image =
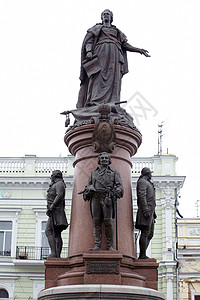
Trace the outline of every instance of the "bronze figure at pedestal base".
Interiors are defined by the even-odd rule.
[[[92,172],[89,178],[88,184],[83,192],[83,197],[85,201],[90,201],[90,208],[94,226],[95,247],[90,250],[94,251],[101,250],[102,224],[103,222],[105,227],[105,232],[107,244],[107,248],[110,252],[114,250],[113,245],[113,221],[115,217],[115,211],[116,203],[117,199],[122,197],[124,193],[121,178],[119,172],[109,167],[111,160],[109,155],[105,151],[99,155],[98,160],[98,164],[100,165],[96,170]]]

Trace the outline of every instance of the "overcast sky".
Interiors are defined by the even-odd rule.
[[[179,159],[177,163],[177,175],[186,175],[186,181],[181,193],[180,204],[180,210],[184,217],[196,217],[195,201],[200,199],[198,187],[200,180],[199,170],[200,166],[199,152],[199,112],[200,86],[199,82],[200,64],[200,44],[199,40],[200,22],[199,14],[200,4],[199,0],[162,0],[99,1],[35,0],[0,0],[0,94],[1,112],[0,121],[1,135],[0,156],[23,156],[27,154],[34,154],[38,156],[66,156],[68,152],[63,140],[65,129],[64,124],[66,118],[59,113],[63,111],[75,108],[79,89],[80,52],[82,42],[88,28],[101,21],[100,14],[106,8],[112,9],[114,16],[113,24],[126,34],[130,44],[148,50],[152,58],[147,58],[136,53],[128,53],[129,71],[123,78],[121,100],[129,100],[126,109],[134,108],[135,125],[141,130],[143,136],[143,142],[136,156],[154,156],[158,151],[157,138],[158,124],[164,120],[163,133],[163,153],[175,154]],[[141,111],[141,106],[146,109]]]

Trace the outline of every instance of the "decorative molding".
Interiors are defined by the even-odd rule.
[[[159,262],[159,269],[165,269],[166,271],[166,273],[162,273],[165,274],[168,272],[167,271],[168,268],[174,268],[175,270],[177,265],[176,261],[163,261]]]
[[[179,273],[179,279],[185,279],[190,280],[188,279],[193,280],[197,280],[197,277],[199,280],[199,272],[194,272],[192,273]]]
[[[169,273],[168,274],[167,272],[166,277],[167,282],[173,281],[173,280],[175,276],[175,274]]]
[[[11,195],[12,197],[12,192],[8,190],[3,190],[1,193],[2,197],[6,199],[10,199]]]
[[[162,192],[163,198],[161,198],[161,205],[165,207],[165,209],[172,209],[174,206],[175,200],[174,195],[175,197],[174,193],[174,189],[169,186],[168,186],[161,188]]]
[[[42,274],[39,274],[36,276],[33,275],[28,277],[32,280],[41,280],[39,281],[45,280],[45,273],[40,273]]]
[[[196,227],[198,226],[194,227],[188,227],[187,229],[188,231],[188,235],[190,236],[194,236],[192,237],[197,236],[199,237],[200,235],[200,227]]]
[[[42,260],[34,259],[36,260],[28,259],[13,259],[14,267],[20,268],[27,269],[33,269],[44,268],[44,261]],[[19,276],[38,276],[38,273],[40,277],[41,275],[41,273],[25,272],[20,273],[21,275]],[[17,274],[19,273],[14,273]],[[24,275],[21,274],[23,273]]]
[[[164,176],[154,176],[152,177],[154,185],[156,189],[160,189],[169,187],[173,189],[177,188],[178,191],[183,186],[185,178],[185,176],[170,176],[166,175]],[[139,175],[136,177],[137,176],[132,176],[132,184],[134,188],[135,188]]]
[[[12,211],[13,213],[13,214],[17,216],[18,214],[21,210],[21,208],[0,208],[0,213],[3,212],[8,212],[10,217],[11,215]]]
[[[42,269],[41,272],[34,273],[32,272],[1,272],[0,275],[0,279],[14,279],[16,280],[17,279],[20,277],[28,277],[35,280],[41,280],[42,278],[45,279],[44,269],[45,269],[44,265],[44,261],[42,266],[41,264]],[[33,268],[34,264],[37,264],[38,261],[37,260],[33,260],[31,264],[28,266],[31,270]],[[36,268],[41,267],[37,265],[34,267]],[[25,260],[25,263],[28,263],[28,260]],[[0,280],[0,285],[2,281]],[[19,266],[18,266],[16,267],[21,267]],[[23,268],[24,270],[24,265]]]
[[[172,188],[168,186],[162,189],[163,196],[166,197],[164,198],[171,200],[169,199],[174,199],[174,189],[172,189]]]
[[[33,300],[39,299],[38,298],[38,296],[39,292],[45,288],[45,286],[44,282],[37,282],[33,281]],[[41,278],[41,280],[44,280],[44,278]],[[30,279],[32,279],[31,277]],[[39,280],[38,278],[37,280]],[[34,279],[35,281],[35,278]]]
[[[161,198],[161,205],[166,209],[170,209],[170,210],[174,207],[175,201],[175,199],[173,199]]]
[[[11,177],[3,177],[3,175],[0,179],[0,185],[1,189],[9,190],[9,192],[11,192],[10,190],[16,189],[30,189],[31,187],[34,189],[40,189],[44,190],[48,189],[50,181],[50,179],[49,178],[41,177],[34,177],[36,176],[28,177],[21,176]],[[66,186],[67,189],[71,189],[73,186],[73,176],[68,176],[70,177],[63,177],[65,182]]]
[[[29,205],[33,206],[38,205],[45,207],[46,207],[46,199],[34,199],[32,198],[28,199],[24,199],[17,198],[13,199],[9,199],[9,203],[7,199],[1,199],[1,205],[18,205],[20,200],[20,205],[24,206]],[[66,206],[71,205],[72,199],[65,199],[65,204]],[[0,210],[1,212],[1,208]]]
[[[0,282],[0,289],[4,289],[8,292],[9,296],[9,299],[14,299],[14,291],[15,285],[14,281],[12,282],[4,282],[2,279]],[[11,278],[9,279],[13,279],[15,278]],[[7,278],[2,278],[5,279]]]

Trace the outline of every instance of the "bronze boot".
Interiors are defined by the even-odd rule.
[[[105,231],[106,238],[107,242],[107,250],[111,251],[115,251],[115,249],[113,247],[113,219],[104,219]]]
[[[97,219],[93,219],[94,227],[94,233],[95,243],[95,247],[90,249],[92,251],[97,251],[101,250],[101,239],[102,231],[101,220]]]

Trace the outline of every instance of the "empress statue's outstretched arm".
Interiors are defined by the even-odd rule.
[[[126,42],[124,44],[123,42],[122,48],[127,51],[133,52],[137,52],[141,54],[142,56],[142,54],[146,56],[146,57],[150,57],[150,56],[147,50],[138,48],[135,47]]]

